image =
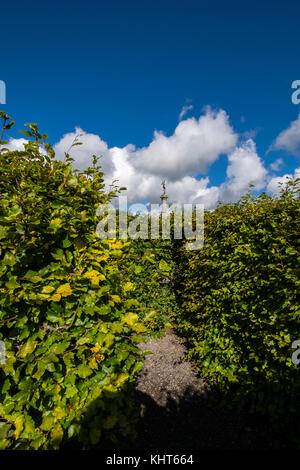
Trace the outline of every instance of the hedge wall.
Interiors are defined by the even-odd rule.
[[[164,327],[171,327],[171,323],[174,319],[177,306],[174,291],[173,279],[174,265],[172,251],[172,246],[170,240],[145,240],[140,239],[134,240],[124,248],[127,256],[127,262],[122,268],[125,274],[135,285],[134,295],[141,306],[141,313],[140,318],[151,330],[158,333],[162,332]]]
[[[205,236],[203,249],[196,251],[186,251],[181,242],[174,243],[177,268],[177,295],[180,306],[177,317],[179,330],[189,339],[189,356],[197,363],[202,375],[211,379],[223,388],[233,392],[233,399],[250,407],[252,411],[266,412],[275,419],[299,411],[300,385],[300,371],[291,361],[292,352],[291,345],[294,340],[300,339],[300,313],[297,295],[299,291],[299,236],[300,230],[299,207],[299,180],[295,180],[278,198],[273,199],[264,194],[256,198],[250,195],[235,204],[224,204],[211,213],[205,213]]]
[[[0,448],[37,449],[56,448],[66,445],[79,445],[82,449],[130,439],[134,414],[131,388],[136,372],[143,366],[143,358],[136,345],[141,341],[146,328],[139,320],[139,305],[132,297],[133,283],[122,277],[119,269],[124,252],[124,243],[117,241],[101,241],[96,237],[95,228],[97,224],[96,208],[116,195],[118,191],[104,192],[103,175],[95,157],[93,167],[83,173],[74,171],[68,154],[64,162],[55,160],[51,147],[45,144],[46,136],[39,133],[36,125],[29,125],[29,130],[25,131],[30,140],[23,152],[0,151],[0,340],[5,341],[6,361],[0,365]]]

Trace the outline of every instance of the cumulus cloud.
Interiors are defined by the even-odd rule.
[[[98,135],[86,132],[78,127],[72,132],[65,134],[55,145],[56,158],[63,159],[77,136],[82,145],[73,147],[69,153],[74,159],[74,166],[82,170],[92,163],[92,155],[102,156],[100,163],[103,168],[107,188],[113,180],[118,180],[118,185],[128,187],[126,194],[129,204],[141,202],[160,203],[161,187],[162,178],[167,180],[168,203],[201,203],[209,210],[215,208],[219,201],[227,202],[239,199],[247,190],[250,182],[258,191],[267,185],[267,170],[258,154],[254,140],[250,138],[239,144],[239,137],[230,124],[228,116],[224,110],[214,111],[208,108],[198,119],[193,117],[179,122],[172,135],[167,136],[160,132],[155,132],[152,140],[147,147],[137,148],[131,143],[124,147],[108,147],[107,143]],[[223,183],[218,186],[212,185],[207,174],[209,167],[223,154],[227,155],[228,163]],[[25,139],[11,139],[9,146],[23,150]],[[272,167],[274,171],[280,167],[280,159],[273,162]],[[273,177],[268,187],[271,192],[274,188],[275,180]]]
[[[2,148],[6,148],[10,150],[11,151],[24,151],[24,143],[25,145],[28,141],[26,139],[22,138],[18,139],[10,138],[7,144],[4,144],[0,147]]]
[[[253,184],[255,190],[259,190],[265,187],[267,175],[267,171],[261,159],[257,153],[255,142],[251,138],[234,149],[228,156],[227,179],[219,186],[210,186],[210,181],[208,176],[200,179],[187,175],[175,181],[169,180],[167,186],[167,190],[169,197],[169,201],[175,203],[179,202],[184,203],[199,203],[204,204],[205,208],[209,210],[215,208],[219,201],[226,202],[238,200],[247,191],[249,184]],[[160,194],[159,188],[160,178],[155,178],[150,181],[148,198],[154,202],[157,202]],[[148,176],[144,174],[144,179]]]
[[[300,113],[298,117],[295,121],[291,122],[289,127],[281,132],[277,137],[275,141],[271,146],[270,150],[283,150],[291,153],[292,154],[299,155],[300,151]]]
[[[1,149],[7,149],[10,151],[23,151],[25,150],[24,145],[28,143],[28,140],[27,140],[23,138],[16,139],[14,138],[10,138],[7,144],[4,144],[0,146]],[[41,153],[45,155],[47,153],[45,149],[41,146],[39,146],[40,150]]]
[[[113,180],[118,180],[120,185],[128,188],[127,194],[130,203],[140,201],[158,202],[161,191],[160,181],[165,178],[168,183],[168,193],[171,200],[190,202],[207,192],[208,178],[197,179],[197,175],[206,173],[210,165],[219,158],[220,154],[225,154],[232,150],[236,144],[238,136],[229,124],[229,118],[225,111],[214,111],[208,109],[199,119],[191,118],[180,122],[171,136],[166,136],[161,132],[155,132],[152,142],[147,147],[137,148],[131,144],[122,148],[116,147],[108,148],[107,144],[97,135],[87,133],[80,128],[76,128],[74,132],[66,134],[54,147],[57,158],[64,158],[64,154],[71,145],[77,135],[82,134],[79,138],[83,145],[74,147],[70,153],[75,160],[74,165],[81,170],[91,162],[91,154],[103,155],[101,162],[105,175],[105,181],[107,185]]]
[[[203,203],[207,209],[212,209],[217,205],[218,201],[225,202],[233,202],[237,200],[248,191],[249,183],[253,185],[255,190],[263,189],[266,183],[267,171],[260,157],[258,156],[255,143],[252,139],[249,139],[237,147],[228,155],[228,164],[226,174],[228,179],[218,187],[214,186],[210,187],[207,185],[201,189],[195,198],[195,202]]]
[[[187,175],[192,175],[205,174],[211,164],[215,162],[221,154],[225,154],[232,150],[236,144],[238,137],[230,125],[228,115],[222,110],[217,112],[209,109],[198,119],[190,118],[180,122],[171,136],[166,136],[161,132],[155,132],[154,137],[149,146],[136,150],[132,156],[132,163],[135,168],[140,171],[163,178],[167,176],[169,180],[175,181]]]
[[[245,143],[235,149],[228,157],[229,164],[227,168],[227,172],[228,181],[221,185],[221,193],[223,201],[235,200],[241,196],[246,191],[250,184],[253,184],[255,190],[260,190],[265,186],[267,173],[261,158],[258,156],[255,143],[252,139],[248,139]]]
[[[294,174],[286,174],[282,176],[276,177],[271,178],[267,186],[267,192],[273,196],[275,196],[279,195],[281,190],[285,188],[288,182],[294,179],[299,178],[300,178],[300,167],[298,167],[297,169],[296,167]]]
[[[74,132],[71,132],[64,135],[59,142],[54,145],[54,149],[57,159],[63,160],[65,157],[65,152],[69,151],[70,156],[74,158],[74,166],[80,170],[84,170],[87,166],[92,165],[93,155],[102,156],[101,165],[105,173],[111,174],[113,167],[107,143],[104,141],[97,135],[86,132],[79,127],[76,127]],[[82,142],[82,145],[71,147],[76,137],[78,138],[78,142]]]
[[[129,145],[121,149],[117,147],[112,148],[110,152],[112,161],[114,166],[114,170],[112,174],[112,178],[119,181],[120,186],[125,186],[128,190],[126,194],[130,203],[143,201],[146,200],[150,202],[158,202],[161,190],[161,179],[156,175],[146,174],[141,171],[137,171],[132,162],[135,151],[135,147],[133,145]]]

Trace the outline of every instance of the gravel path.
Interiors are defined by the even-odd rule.
[[[140,344],[141,349],[150,350],[154,353],[146,356],[144,368],[139,373],[136,390],[136,402],[140,410],[140,419],[138,425],[138,437],[136,447],[147,451],[171,450],[178,451],[205,449],[274,449],[282,447],[281,441],[268,428],[264,422],[252,416],[246,416],[234,410],[228,410],[221,402],[221,396],[215,393],[206,382],[198,376],[191,363],[184,358],[186,351],[185,340],[179,337],[171,330],[167,330],[163,338],[156,340],[151,339],[145,344]]]

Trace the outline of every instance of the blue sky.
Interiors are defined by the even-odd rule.
[[[99,136],[107,145],[107,159],[113,158],[108,149],[134,144],[136,151],[125,156],[134,160],[133,171],[140,171],[144,182],[163,176],[182,187],[184,177],[209,178],[202,188],[218,187],[229,177],[237,178],[232,162],[228,177],[229,156],[249,138],[255,143],[255,151],[269,174],[261,175],[267,186],[271,178],[291,174],[300,166],[298,154],[298,124],[281,140],[281,144],[274,145],[278,136],[299,118],[299,106],[291,103],[292,82],[300,78],[299,62],[300,48],[300,4],[296,0],[283,2],[263,1],[258,2],[173,0],[91,2],[61,1],[24,3],[17,0],[1,6],[1,56],[0,79],[5,81],[7,88],[6,105],[0,106],[16,119],[16,127],[11,136],[19,139],[17,130],[22,128],[24,122],[37,122],[41,130],[49,134],[51,143],[55,144],[78,127],[91,136]],[[179,156],[165,166],[165,176],[145,161],[152,158],[152,152],[135,152],[141,148],[147,148],[153,141],[154,130],[161,131],[168,137],[174,133],[183,106],[194,106],[182,117],[183,121],[193,117],[197,120],[208,113],[207,105],[214,114],[224,109],[230,125],[238,139],[232,147],[220,145],[203,171],[201,162],[205,155],[197,155],[193,165],[187,164],[186,175],[182,169],[176,176],[172,168],[177,165]],[[198,141],[200,148],[203,142],[204,122]],[[114,175],[111,162],[106,162],[107,171]],[[146,189],[140,198],[152,200]],[[268,166],[278,160],[276,171]],[[291,136],[294,144],[290,145],[285,142]],[[122,166],[116,174],[129,170]],[[125,183],[135,185],[128,176]],[[157,144],[154,150],[159,151],[161,147]],[[274,150],[267,152],[273,143]],[[97,142],[96,150],[102,146]]]

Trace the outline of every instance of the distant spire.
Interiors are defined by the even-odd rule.
[[[167,201],[168,197],[166,193],[166,182],[164,179],[161,184],[163,189],[163,193],[160,197],[162,202],[162,214],[166,214],[167,212]]]

